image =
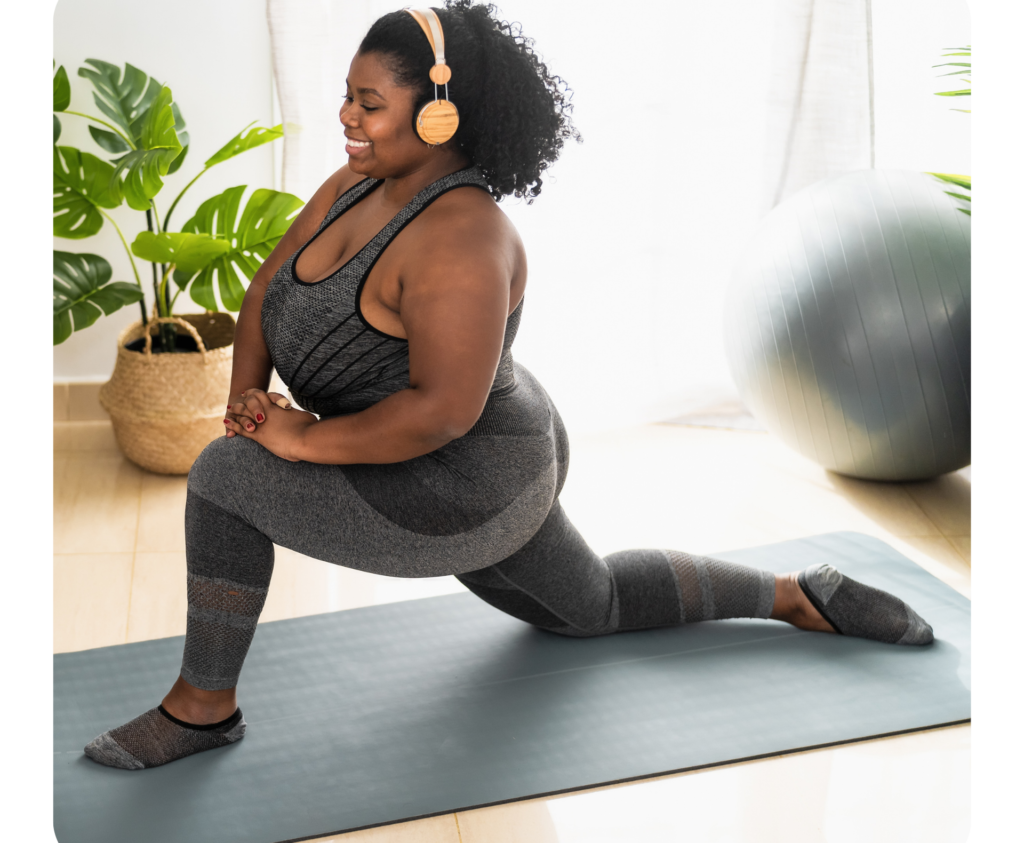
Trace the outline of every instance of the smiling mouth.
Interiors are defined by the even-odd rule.
[[[373,142],[367,141],[358,141],[353,139],[347,138],[347,142],[346,145],[356,148],[365,148],[371,146]]]

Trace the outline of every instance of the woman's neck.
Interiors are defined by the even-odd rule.
[[[470,165],[471,161],[461,150],[441,148],[432,150],[422,164],[401,175],[385,178],[380,194],[383,204],[400,208],[405,206],[422,190],[439,179]]]

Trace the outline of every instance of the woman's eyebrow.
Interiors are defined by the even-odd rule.
[[[355,88],[356,92],[360,94],[372,94],[384,99],[383,95],[375,89],[371,88]],[[346,87],[351,88],[347,81],[346,83]]]

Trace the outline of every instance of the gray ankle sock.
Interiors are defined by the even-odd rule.
[[[831,565],[819,563],[799,573],[798,582],[804,593],[827,622],[840,634],[891,643],[909,645],[927,645],[933,641],[933,631],[929,624],[900,599],[884,591],[862,584],[843,575]]]
[[[159,706],[122,725],[97,737],[85,747],[84,752],[89,758],[104,765],[135,770],[158,766],[198,752],[223,746],[240,740],[245,734],[246,724],[240,709],[227,719],[219,723],[200,726],[185,723],[172,716]]]

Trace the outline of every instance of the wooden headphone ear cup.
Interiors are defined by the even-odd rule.
[[[459,120],[458,111],[454,104],[446,100],[432,100],[424,106],[419,112],[416,119],[416,129],[419,136],[424,142],[433,145],[441,144],[451,139],[457,131]]]

